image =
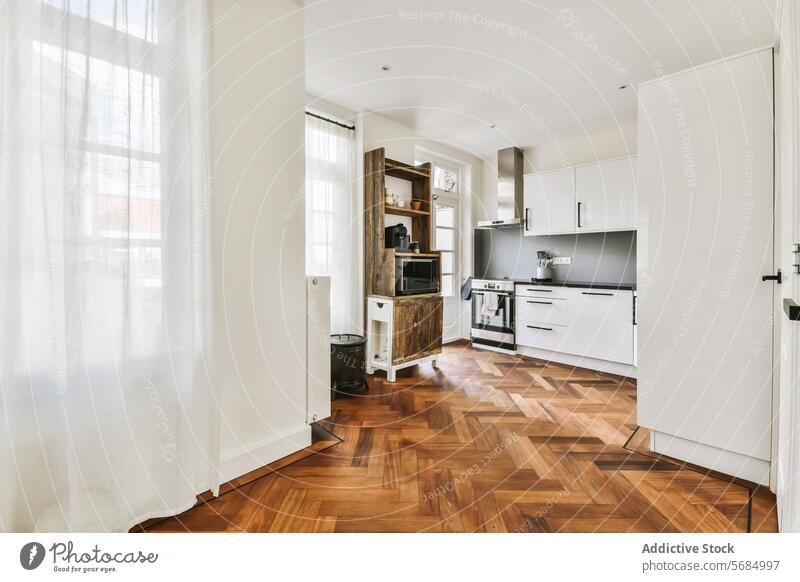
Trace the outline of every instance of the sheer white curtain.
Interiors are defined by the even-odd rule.
[[[306,114],[306,214],[307,220],[306,271],[308,275],[326,275],[331,277],[331,333],[362,333],[359,314],[360,306],[359,264],[364,260],[359,256],[360,211],[356,195],[355,165],[356,145],[354,131]]]
[[[121,531],[148,517],[177,512],[192,505],[197,493],[215,487],[217,444],[215,406],[206,363],[208,308],[208,195],[204,85],[205,57],[203,2],[184,0],[5,0],[0,7],[0,369],[0,531]]]

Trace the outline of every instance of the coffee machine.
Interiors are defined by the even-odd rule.
[[[385,227],[385,248],[392,248],[398,251],[404,252],[408,252],[409,248],[410,238],[408,234],[407,229],[403,224],[399,223],[397,225]]]

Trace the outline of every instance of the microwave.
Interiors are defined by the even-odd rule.
[[[395,295],[409,295],[431,293],[439,293],[439,258],[431,257],[395,257]]]

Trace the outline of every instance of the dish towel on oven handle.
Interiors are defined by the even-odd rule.
[[[495,315],[499,307],[498,294],[492,292],[488,292],[484,294],[484,300],[481,307],[481,315],[485,317],[491,317]]]

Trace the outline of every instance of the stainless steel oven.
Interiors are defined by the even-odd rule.
[[[514,323],[514,285],[512,281],[494,280],[473,280],[472,285],[472,326],[471,335],[473,344],[508,350],[516,351]]]

